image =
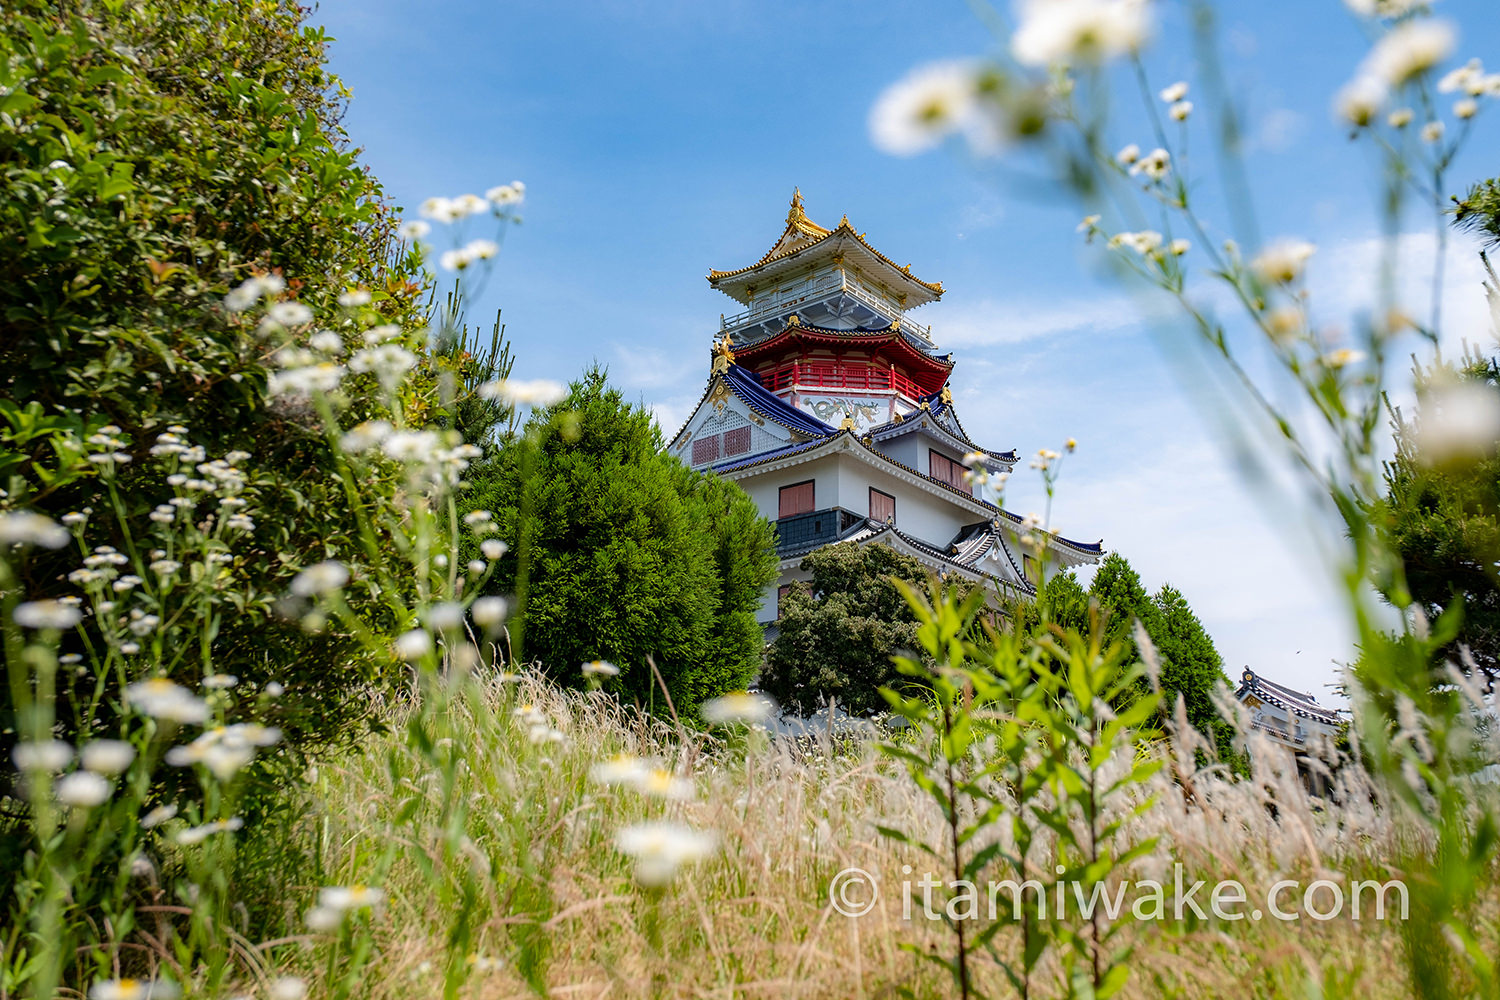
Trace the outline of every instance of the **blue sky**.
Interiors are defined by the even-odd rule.
[[[591,358],[608,364],[623,389],[656,409],[669,435],[701,392],[719,314],[739,307],[706,286],[705,272],[755,261],[778,235],[793,186],[800,186],[811,218],[831,226],[844,213],[882,251],[949,289],[942,302],[914,313],[958,359],[953,385],[965,426],[985,446],[1030,452],[1076,436],[1081,449],[1067,460],[1052,523],[1067,536],[1104,542],[1131,558],[1151,590],[1169,581],[1183,590],[1216,639],[1232,678],[1243,664],[1320,693],[1352,651],[1317,550],[1329,527],[1246,476],[1225,445],[1205,383],[1182,366],[1181,333],[1145,322],[1137,301],[1112,282],[1075,232],[1077,208],[1044,188],[948,150],[904,160],[879,153],[868,140],[868,110],[883,88],[920,63],[990,52],[994,41],[964,3],[611,0],[576,5],[538,2],[412,4],[381,0],[330,0],[312,15],[335,37],[331,63],[355,94],[345,125],[397,205],[525,180],[524,224],[508,235],[498,271],[470,313],[478,321],[502,305],[523,377],[573,378]],[[1253,186],[1267,235],[1299,235],[1319,244],[1312,285],[1331,315],[1367,302],[1359,276],[1372,257],[1379,194],[1369,150],[1332,123],[1330,101],[1368,47],[1362,25],[1336,0],[1222,2],[1225,71],[1246,112]],[[1500,68],[1500,25],[1489,0],[1442,0],[1437,9],[1461,27],[1458,57],[1487,56]],[[1477,263],[1461,240],[1450,252],[1447,299],[1455,330],[1483,337]],[[1149,57],[1154,88],[1192,76],[1192,54],[1177,32],[1175,5],[1162,5],[1164,25]],[[1491,107],[1452,172],[1454,190],[1496,168]],[[1415,278],[1430,270],[1434,244],[1414,218],[1403,244]],[[1021,513],[1041,508],[1040,490],[1021,467],[1006,504]],[[1151,144],[1146,130],[1117,139]]]

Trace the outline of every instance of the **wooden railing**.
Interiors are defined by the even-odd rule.
[[[925,394],[921,386],[899,371],[868,364],[825,362],[790,362],[757,374],[762,385],[770,391],[777,392],[794,386],[826,388],[876,390],[893,390],[913,399]]]

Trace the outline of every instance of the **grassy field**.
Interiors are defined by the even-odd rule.
[[[877,833],[877,825],[916,824],[937,840],[943,825],[939,810],[865,740],[720,739],[639,716],[599,694],[565,692],[530,674],[516,683],[492,683],[444,713],[433,761],[412,749],[407,730],[411,708],[387,707],[392,730],[361,754],[318,769],[298,836],[315,843],[329,885],[383,885],[386,899],[368,919],[374,950],[361,974],[360,996],[398,997],[437,992],[451,961],[468,963],[464,996],[678,996],[755,997],[943,996],[954,988],[946,973],[911,953],[951,947],[946,925],[923,918],[920,899],[903,919],[902,865],[914,866],[913,883],[935,862]],[[1215,768],[1176,767],[1175,760],[1131,806],[1150,801],[1130,822],[1135,839],[1159,838],[1157,847],[1134,866],[1135,875],[1170,880],[1177,861],[1196,879],[1238,878],[1254,893],[1280,880],[1391,878],[1380,860],[1411,846],[1367,804],[1369,788],[1356,768],[1339,771],[1340,805],[1310,798],[1292,775],[1259,768],[1254,780],[1229,781]],[[1126,931],[1135,952],[1125,996],[1408,997],[1412,992],[1399,959],[1405,926],[1399,921],[1303,918],[1295,921],[1141,922]],[[676,820],[717,837],[717,850],[658,891],[639,888],[613,837],[623,827],[656,817]],[[651,758],[692,785],[677,801],[591,778],[600,762],[622,753]],[[852,865],[876,875],[884,889],[874,910],[859,918],[842,916],[828,904],[832,876]],[[328,962],[303,966],[297,948],[280,948],[275,955],[311,983],[313,996],[338,993]],[[515,712],[529,705],[565,738],[536,744]],[[979,963],[976,983],[985,995],[1012,995],[997,965]],[[1042,960],[1033,996],[1066,995],[1055,964]],[[452,953],[449,939],[460,912],[471,942],[465,955]],[[316,886],[286,886],[288,908],[313,897]],[[1000,954],[1014,956],[1016,933],[1002,930],[995,941]],[[1165,742],[1147,752],[1171,753]]]

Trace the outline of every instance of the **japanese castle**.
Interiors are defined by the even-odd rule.
[[[1003,594],[1032,596],[1036,577],[1021,518],[977,495],[966,472],[1008,473],[1017,461],[1015,451],[993,451],[975,444],[958,418],[948,385],[954,365],[952,353],[939,353],[929,330],[906,314],[943,296],[942,284],[922,280],[878,251],[844,218],[831,230],[810,221],[796,192],[781,235],[761,259],[746,267],[708,273],[709,284],[744,307],[721,321],[704,395],[667,450],[691,466],[739,483],[777,527],[781,577],[761,608],[763,624],[778,618],[777,603],[791,582],[811,576],[799,566],[806,553],[832,543],[886,544],[940,572],[991,583]],[[1103,545],[1045,535],[1048,561],[1063,567],[1098,561]]]

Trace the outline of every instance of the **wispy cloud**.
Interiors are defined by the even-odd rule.
[[[933,315],[933,336],[945,348],[966,348],[1017,344],[1076,332],[1113,333],[1139,326],[1142,316],[1139,303],[1124,295],[1081,294],[1077,296],[1060,295],[1043,301],[997,301],[988,299],[969,302],[957,301],[944,304],[943,310]]]
[[[657,348],[616,342],[610,346],[613,357],[610,366],[611,381],[624,388],[648,391],[674,388],[705,371],[709,361],[707,348],[699,352],[662,350]]]

